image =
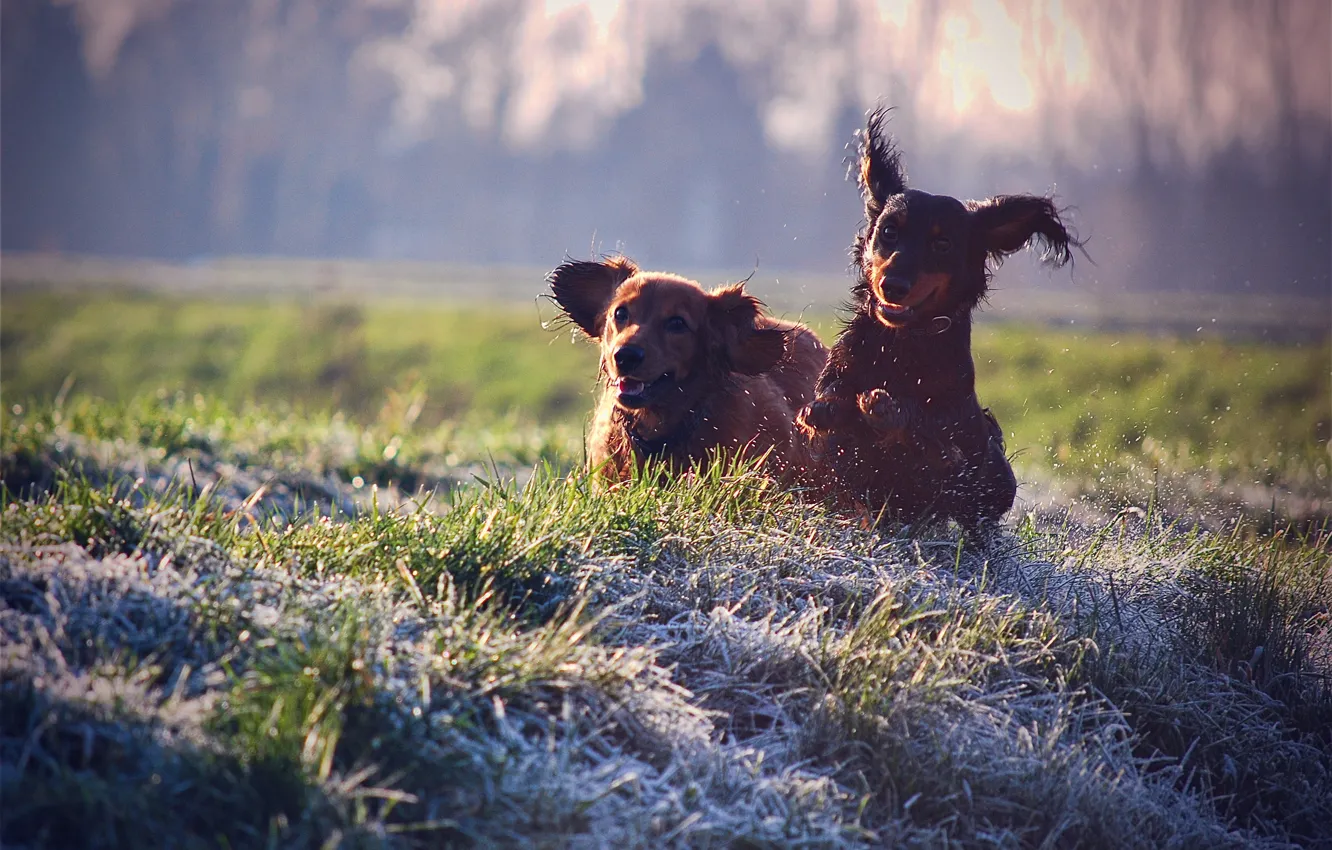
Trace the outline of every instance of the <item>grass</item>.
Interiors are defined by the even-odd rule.
[[[179,394],[114,404],[78,396],[5,416],[0,438],[4,483],[0,553],[0,790],[6,809],[0,840],[14,846],[732,846],[1318,846],[1332,841],[1332,643],[1327,539],[1174,528],[1158,513],[1127,509],[1096,527],[1037,513],[986,540],[965,540],[950,526],[871,534],[738,466],[660,486],[645,480],[607,492],[578,472],[577,434],[521,424],[427,425],[405,393],[364,418],[322,417]],[[364,464],[392,447],[396,467],[374,485]],[[434,486],[429,499],[397,484]]]
[[[415,302],[390,302],[368,309],[351,302],[182,299],[128,291],[75,294],[23,290],[5,295],[3,318],[4,383],[11,398],[53,397],[69,377],[81,393],[120,400],[162,388],[197,392],[238,405],[248,401],[284,400],[304,409],[338,409],[361,417],[378,411],[386,386],[407,389],[422,381],[428,392],[423,420],[432,424],[470,412],[493,414],[520,408],[542,419],[576,419],[587,405],[592,377],[583,351],[569,344],[568,337],[542,332],[537,307],[425,307]]]
[[[1205,338],[1191,340],[1130,334],[1098,335],[996,329],[977,345],[978,387],[1008,433],[1009,444],[1033,476],[1060,481],[1076,496],[1087,496],[1104,503],[1142,501],[1147,494],[1166,499],[1177,512],[1188,506],[1226,517],[1247,506],[1250,519],[1269,509],[1290,517],[1326,517],[1332,479],[1332,387],[1327,379],[1332,350],[1328,344],[1288,347]]]
[[[586,344],[571,345],[568,332],[543,331],[541,321],[555,318],[550,306],[458,306],[426,301],[345,302],[235,299],[210,301],[122,291],[7,290],[0,322],[0,380],[7,404],[48,404],[63,393],[124,403],[165,392],[165,399],[200,396],[238,412],[253,404],[289,409],[295,417],[329,421],[335,409],[349,422],[368,423],[393,415],[430,428],[470,420],[472,434],[483,434],[498,416],[516,423],[559,424],[561,448],[544,446],[562,462],[578,451],[578,433],[592,403],[596,353]],[[1332,388],[1327,379],[1332,343],[1289,345],[1124,333],[1089,333],[1017,325],[981,325],[975,339],[979,393],[1005,427],[1025,495],[1037,504],[1080,499],[1112,513],[1125,503],[1156,500],[1158,508],[1221,526],[1237,515],[1269,527],[1292,520],[1313,528],[1328,515],[1332,480]],[[362,453],[362,479],[383,484],[399,472],[392,459]],[[833,337],[837,325],[829,319],[814,321],[826,339]]]
[[[501,305],[175,298],[138,292],[6,289],[0,329],[0,773],[0,844],[27,847],[819,846],[1078,847],[1332,846],[1332,547],[1326,535],[1329,427],[1328,342],[1298,346],[999,325],[976,329],[980,394],[1003,422],[1023,480],[1023,501],[1004,530],[973,540],[949,525],[869,532],[741,467],[605,490],[578,471],[596,359],[589,347],[541,330],[537,309]]]

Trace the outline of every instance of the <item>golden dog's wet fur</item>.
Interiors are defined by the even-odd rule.
[[[672,274],[641,271],[629,258],[613,257],[601,262],[567,262],[547,276],[553,297],[571,321],[600,346],[602,390],[587,439],[588,463],[614,480],[626,480],[650,458],[664,461],[677,471],[699,468],[717,455],[766,456],[767,470],[788,483],[799,481],[810,465],[808,445],[794,426],[795,413],[814,398],[814,383],[827,361],[827,350],[807,327],[767,316],[760,302],[737,283],[707,292],[695,282]]]

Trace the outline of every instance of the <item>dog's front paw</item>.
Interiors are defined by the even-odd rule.
[[[877,431],[887,433],[905,429],[908,423],[906,414],[898,403],[883,388],[876,388],[860,395],[857,401],[861,412],[869,425]]]
[[[851,407],[845,400],[833,397],[822,397],[807,405],[797,414],[796,424],[809,435],[834,429],[849,422],[851,414]]]

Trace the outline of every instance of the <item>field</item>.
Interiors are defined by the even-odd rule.
[[[1004,424],[1023,488],[1003,531],[979,541],[948,525],[871,532],[740,467],[660,486],[597,490],[579,470],[596,354],[565,331],[541,328],[550,306],[501,298],[444,299],[402,288],[376,300],[340,291],[169,295],[152,286],[7,285],[0,315],[3,505],[0,551],[0,770],[3,846],[681,846],[1234,847],[1332,846],[1332,548],[1328,536],[1332,350],[1325,335],[1272,343],[1249,333],[1162,333],[1134,319],[1111,331],[1075,330],[1034,314],[977,328],[980,395]],[[807,311],[826,338],[836,332],[831,308]]]
[[[468,423],[485,431],[496,418],[568,438],[552,459],[563,464],[580,451],[580,428],[592,404],[595,350],[554,325],[555,309],[545,302],[429,299],[402,287],[377,302],[347,297],[256,299],[234,281],[227,298],[172,297],[135,290],[20,288],[5,299],[0,351],[0,382],[10,400],[93,397],[152,404],[160,392],[198,394],[238,411],[252,404],[319,416],[338,412],[359,423],[374,421],[391,393],[420,400],[413,433]],[[1298,344],[1237,341],[1214,335],[1151,335],[1144,329],[1097,333],[1026,322],[983,323],[977,330],[976,357],[981,397],[1004,425],[1030,508],[1072,500],[1116,510],[1125,503],[1155,501],[1168,512],[1222,526],[1235,518],[1315,525],[1329,514],[1332,347],[1326,339]],[[816,308],[806,317],[829,339],[838,329],[832,307]]]

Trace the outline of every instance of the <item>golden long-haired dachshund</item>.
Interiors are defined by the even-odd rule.
[[[589,465],[614,480],[626,480],[649,460],[661,460],[676,472],[699,468],[719,456],[764,457],[766,471],[787,483],[800,481],[810,466],[809,446],[795,425],[795,413],[814,399],[814,385],[827,360],[827,349],[804,325],[772,318],[740,282],[706,291],[698,283],[673,274],[641,271],[631,260],[617,255],[601,261],[568,261],[547,277],[553,297],[569,319],[600,347],[600,395],[586,443]]]

